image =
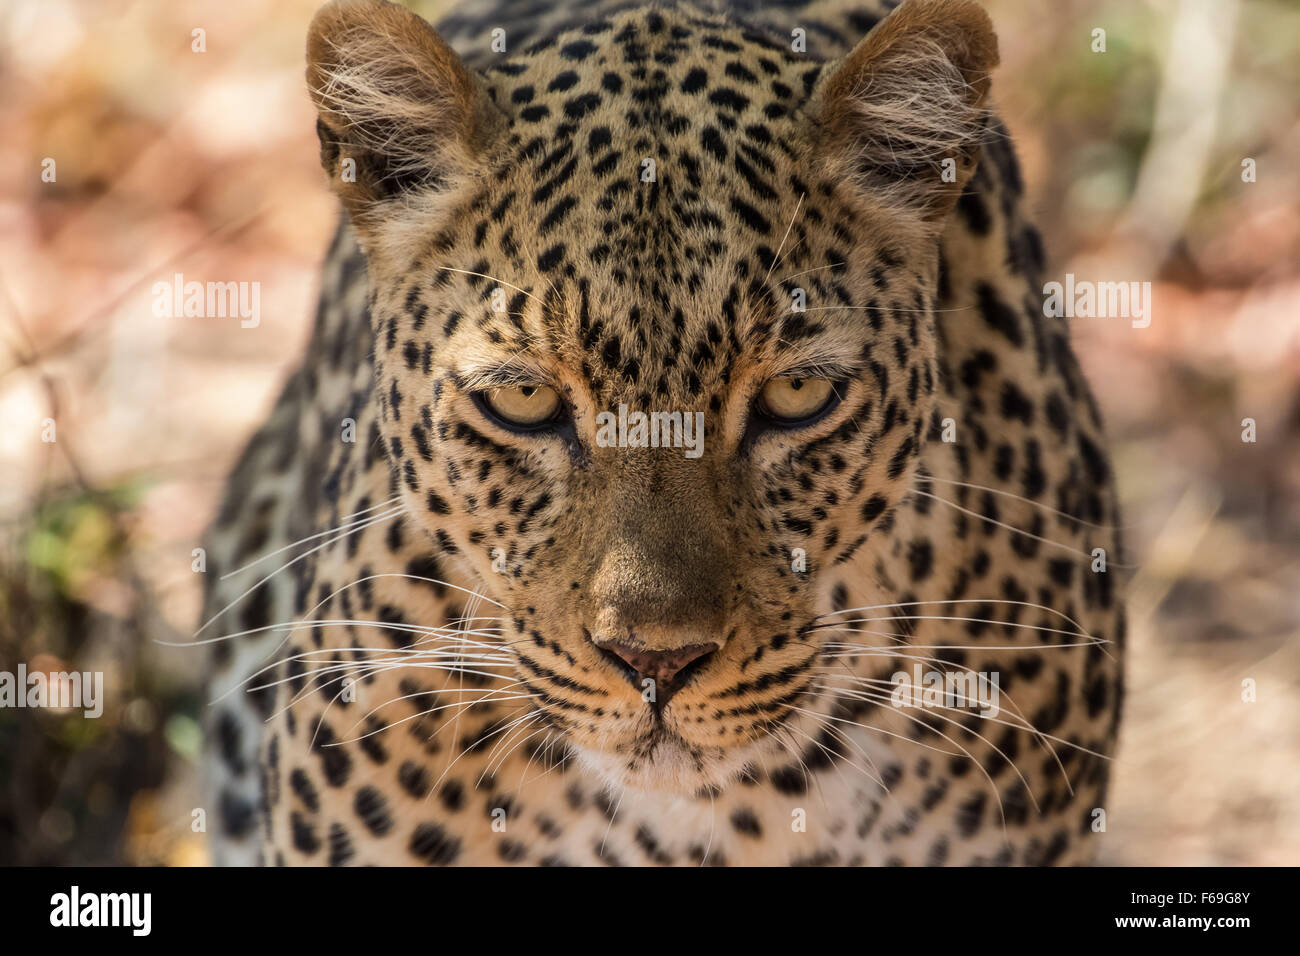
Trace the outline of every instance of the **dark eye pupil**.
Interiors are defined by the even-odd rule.
[[[800,390],[803,386],[805,380],[799,379],[791,380],[791,388],[796,391]]]
[[[534,392],[535,388],[531,386],[524,386],[520,389],[522,393],[525,398],[530,398]]]

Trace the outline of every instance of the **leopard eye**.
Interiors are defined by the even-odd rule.
[[[778,378],[770,381],[763,387],[758,399],[759,410],[778,424],[790,425],[803,423],[829,408],[837,398],[833,382],[826,378]]]
[[[505,423],[523,428],[534,428],[545,424],[555,419],[560,406],[559,396],[553,388],[546,386],[523,385],[493,389],[484,393],[484,402],[492,413]]]

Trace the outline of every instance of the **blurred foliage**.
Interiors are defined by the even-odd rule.
[[[104,490],[52,489],[26,522],[4,528],[0,557],[0,669],[14,674],[18,663],[46,671],[102,671],[105,676],[104,712],[97,718],[86,717],[82,710],[0,708],[0,862],[13,864],[112,863],[123,861],[135,794],[161,786],[177,756],[193,761],[199,699],[196,690],[157,672],[142,653],[146,593],[131,590],[136,577],[130,566],[133,544],[126,524],[138,494],[133,486]],[[166,858],[136,854],[132,862],[167,862]]]

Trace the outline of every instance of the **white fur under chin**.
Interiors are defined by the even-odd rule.
[[[625,789],[692,797],[709,788],[721,789],[735,781],[747,765],[766,750],[761,744],[753,744],[704,756],[702,769],[679,739],[665,738],[655,743],[651,759],[639,759],[635,770],[628,769],[628,756],[570,744],[570,749],[583,767],[603,780],[613,790]]]

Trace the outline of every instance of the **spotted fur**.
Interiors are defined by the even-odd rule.
[[[319,110],[323,164],[349,216],[327,255],[319,314],[307,356],[241,460],[211,534],[204,638],[214,638],[209,751],[218,861],[315,864],[1042,864],[1091,859],[1120,715],[1123,629],[1113,481],[1096,408],[1070,348],[1067,325],[1041,312],[1042,241],[1024,215],[1018,162],[987,94],[997,52],[987,18],[971,0],[762,5],[498,4],[454,11],[438,28],[378,0],[352,0],[321,11],[308,39],[308,84]],[[999,674],[1003,713],[891,706],[890,675],[917,664],[941,672]],[[593,416],[618,407],[704,413],[705,451],[598,447]],[[819,419],[792,431],[760,426],[753,397],[768,378],[793,371],[836,378],[841,400]],[[473,396],[481,388],[523,378],[552,383],[572,416],[564,426],[527,436],[501,427]],[[596,642],[614,638],[650,648],[718,644],[672,695],[653,701]],[[506,53],[491,51],[493,28],[505,29]]]

